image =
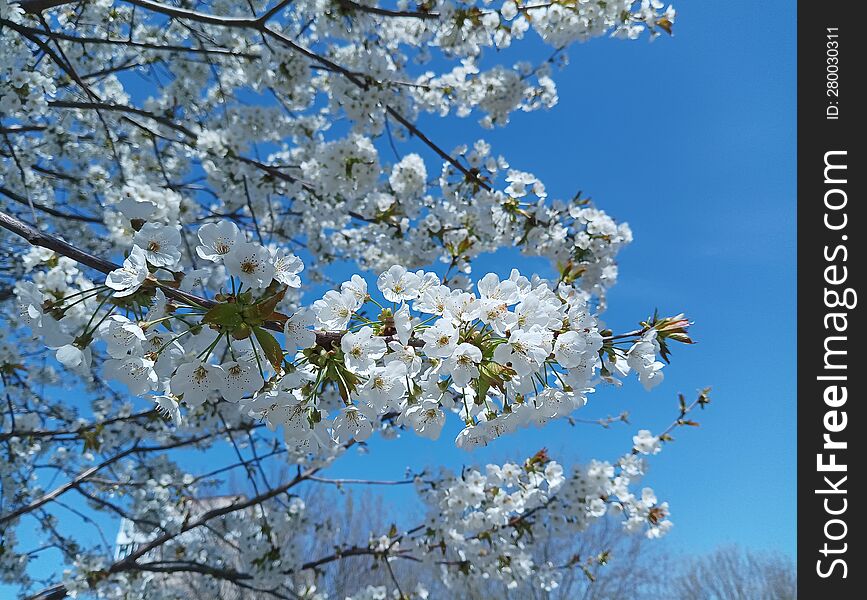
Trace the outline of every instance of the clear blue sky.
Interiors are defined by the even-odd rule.
[[[654,459],[647,482],[670,504],[675,525],[666,543],[679,552],[700,552],[728,542],[795,555],[796,412],[795,381],[795,6],[781,0],[760,3],[741,0],[724,3],[679,1],[675,37],[652,43],[597,40],[570,49],[571,65],[556,75],[561,103],[550,111],[515,115],[509,128],[485,131],[472,120],[423,118],[421,124],[446,149],[484,137],[517,168],[533,172],[544,181],[552,198],[570,198],[579,188],[618,220],[630,222],[636,241],[620,255],[620,283],[610,292],[606,322],[616,330],[626,330],[658,307],[663,314],[686,312],[695,322],[692,335],[700,344],[676,347],[664,383],[649,394],[633,381],[620,390],[600,390],[578,417],[596,418],[629,410],[633,424],[606,429],[557,421],[542,429],[524,430],[470,455],[450,443],[459,426],[453,417],[439,444],[408,435],[394,441],[372,439],[367,456],[349,455],[330,472],[335,476],[401,479],[406,468],[442,465],[452,467],[523,458],[546,446],[564,465],[596,458],[614,459],[631,446],[631,437],[640,427],[660,431],[675,417],[677,392],[692,396],[699,387],[712,386],[714,403],[699,417],[701,428],[678,433],[676,442]],[[476,262],[476,275],[491,271],[506,275],[513,265],[551,276],[546,264],[504,251]],[[412,497],[409,489],[389,488],[387,501],[397,506]],[[520,58],[536,61],[548,56],[550,50],[528,43],[533,55]]]
[[[568,198],[580,188],[614,217],[631,223],[636,241],[621,254],[619,284],[612,290],[606,321],[616,329],[628,328],[657,308],[668,315],[684,310],[694,321],[695,347],[676,346],[664,383],[649,394],[633,381],[622,390],[601,390],[579,416],[593,418],[630,410],[633,424],[607,430],[558,422],[539,430],[524,430],[471,455],[451,447],[448,430],[438,445],[407,435],[397,441],[374,441],[367,456],[343,460],[335,473],[400,478],[404,468],[443,463],[452,466],[523,457],[545,445],[565,462],[619,456],[639,427],[659,431],[675,416],[677,392],[691,396],[699,387],[712,386],[714,403],[699,417],[701,428],[678,433],[676,442],[654,459],[647,481],[671,504],[674,527],[667,542],[676,550],[697,553],[728,542],[795,555],[796,482],[795,289],[795,12],[793,3],[736,1],[724,3],[679,2],[675,36],[652,43],[597,40],[570,49],[571,64],[556,76],[561,103],[550,111],[516,115],[508,128],[475,132],[472,121],[430,121],[438,139],[446,149],[484,137],[517,168],[535,173],[545,182],[551,197]],[[493,271],[503,274],[525,260],[506,252],[476,263],[476,274]],[[389,492],[398,503],[406,492]]]

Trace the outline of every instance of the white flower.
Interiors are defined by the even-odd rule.
[[[251,394],[262,386],[264,382],[255,364],[248,360],[227,362],[217,367],[222,376],[218,382],[218,388],[224,399],[230,402],[238,402],[245,396]]]
[[[661,450],[661,445],[660,440],[657,436],[653,436],[649,430],[640,430],[637,435],[633,436],[633,440],[634,448],[639,452],[643,454],[658,454]]]
[[[154,361],[142,357],[132,356],[117,360],[109,360],[104,363],[104,375],[109,379],[121,382],[126,385],[130,393],[138,396],[155,388],[158,382],[158,378],[154,368]]]
[[[183,400],[189,407],[197,407],[204,403],[210,394],[219,389],[223,382],[223,378],[218,370],[212,365],[198,361],[185,363],[180,365],[172,378],[170,383],[172,392],[177,395],[183,394]]]
[[[209,223],[200,227],[198,231],[198,237],[201,245],[196,248],[197,255],[206,260],[217,261],[228,254],[239,240],[239,231],[237,226],[231,221],[225,220],[218,223]]]
[[[401,361],[389,362],[385,367],[372,367],[369,371],[368,379],[358,392],[361,399],[379,412],[395,407],[398,401],[402,398],[406,391],[406,367]]]
[[[650,525],[645,535],[649,539],[653,539],[660,538],[667,534],[674,525],[671,521],[666,519]],[[662,513],[667,514],[668,503],[664,501],[658,508]]]
[[[154,395],[154,400],[156,404],[156,411],[171,419],[178,426],[181,422],[182,418],[179,404],[173,396],[169,395]]]
[[[587,346],[586,336],[576,331],[568,331],[559,335],[554,344],[554,354],[555,358],[560,365],[565,368],[573,368],[579,366],[584,359],[584,352]]]
[[[510,21],[516,17],[518,13],[516,3],[512,0],[506,0],[503,5],[501,9],[501,15],[505,20]]]
[[[133,243],[144,250],[149,263],[158,267],[172,267],[180,261],[181,255],[179,248],[181,241],[181,237],[178,228],[149,222],[143,225],[133,238]]]
[[[410,314],[408,305],[404,304],[393,314],[394,325],[397,336],[402,345],[408,344],[413,330],[413,320]]]
[[[228,254],[224,256],[224,263],[229,274],[238,277],[242,284],[255,289],[269,286],[275,274],[275,268],[271,258],[271,254],[268,249],[256,243],[250,242],[239,242],[234,245]]]
[[[146,340],[145,334],[138,324],[121,315],[112,315],[101,324],[98,330],[99,337],[106,342],[106,349],[110,357],[117,359],[122,359],[130,355],[142,353],[142,342]]]
[[[540,392],[536,397],[534,402],[538,404],[538,408],[532,414],[535,423],[542,424],[553,418],[567,416],[575,410],[584,405],[586,399],[582,394],[569,393],[553,388],[547,388]]]
[[[345,329],[355,311],[359,308],[360,304],[353,293],[348,291],[340,292],[331,289],[321,299],[314,302],[312,308],[318,321],[323,329],[331,331],[340,331]]]
[[[316,322],[315,316],[310,310],[305,308],[298,311],[289,318],[284,325],[285,345],[287,349],[296,348],[308,348],[313,346],[316,341],[316,335],[314,331],[310,329]]]
[[[630,371],[630,366],[621,354],[621,357],[615,354],[612,358],[608,353],[604,353],[601,360],[603,369],[602,375],[604,380],[618,386],[622,385],[622,381],[618,378],[627,376]]]
[[[557,489],[565,482],[564,471],[562,466],[555,461],[551,461],[545,466],[544,475],[549,487],[550,492]]]
[[[368,292],[368,288],[366,280],[357,274],[351,277],[350,281],[343,282],[341,285],[341,292],[347,292],[354,296],[359,306],[367,299]]]
[[[116,206],[119,211],[129,220],[141,219],[146,220],[151,218],[157,212],[158,206],[153,199],[142,194],[142,191],[152,192],[148,186],[142,186],[124,185],[122,192],[122,197],[117,201]]]
[[[455,349],[453,353],[444,363],[444,371],[450,374],[455,384],[459,387],[466,387],[472,379],[479,376],[478,364],[482,361],[482,351],[477,347],[468,343],[461,343]]]
[[[334,434],[338,441],[342,443],[352,439],[359,441],[365,441],[370,437],[373,431],[373,424],[372,422],[375,418],[371,412],[363,407],[351,406],[346,406],[338,413],[333,422],[333,428]]]
[[[128,296],[136,292],[148,276],[147,258],[145,252],[138,246],[134,244],[129,256],[124,261],[122,267],[111,272],[107,275],[105,285],[114,290],[114,297],[123,297]]]
[[[224,158],[229,152],[228,142],[225,132],[213,129],[202,129],[197,133],[196,140],[196,145],[198,149],[204,153],[211,153]]]
[[[562,326],[562,305],[559,299],[545,287],[541,287],[525,297],[515,308],[515,326],[522,329],[528,329],[535,325],[545,328],[558,329]]]
[[[279,282],[292,288],[301,288],[301,279],[297,274],[304,270],[304,265],[300,258],[287,250],[282,249],[272,251],[272,259],[275,271],[274,278]]]
[[[392,189],[397,196],[402,199],[414,197],[419,195],[424,191],[427,178],[427,174],[425,165],[421,157],[418,154],[412,153],[407,155],[398,163],[393,168],[389,178],[389,183]]]
[[[14,292],[18,302],[18,312],[21,322],[32,329],[36,334],[42,326],[43,314],[44,316],[43,304],[45,300],[45,296],[39,289],[37,285],[30,281],[18,281],[15,286]]]
[[[354,333],[346,333],[341,340],[341,348],[344,354],[346,367],[357,373],[364,373],[372,367],[377,359],[382,358],[386,351],[386,343],[384,339],[373,335],[373,329],[366,326]]]
[[[440,276],[433,272],[426,272],[423,270],[419,270],[415,273],[419,278],[421,282],[418,291],[418,295],[419,297],[425,292],[432,288],[440,286],[442,284]]]
[[[621,457],[618,463],[623,473],[630,477],[638,477],[646,473],[646,459],[640,457],[635,454],[630,453]]]
[[[394,265],[380,275],[377,281],[377,286],[387,300],[393,302],[401,302],[417,298],[422,279],[416,274],[408,271],[406,268],[399,265]]]
[[[42,326],[38,332],[43,336],[43,341],[47,347],[54,349],[58,349],[62,346],[72,343],[74,338],[67,332],[70,330],[81,325],[80,323],[70,323],[70,321],[75,322],[76,320],[73,316],[69,314],[60,321],[55,320],[51,315],[45,314],[42,318]]]
[[[184,271],[180,286],[182,291],[191,292],[195,292],[207,289],[209,280],[215,273],[215,269],[205,268],[199,269],[189,269]]]
[[[501,282],[496,274],[492,273],[488,273],[479,281],[477,285],[481,298],[485,300],[497,301],[508,306],[517,303],[520,299],[520,294],[517,284],[511,280],[505,280]]]
[[[371,139],[361,135],[353,134],[343,139],[325,143],[319,147],[313,160],[305,161],[301,166],[308,180],[315,180],[321,193],[328,196],[338,195],[350,201],[363,197],[374,187],[381,172],[377,151]]]
[[[151,322],[155,322],[169,314],[169,310],[168,301],[162,289],[156,288],[154,296],[149,303],[147,315],[147,320]]]
[[[414,310],[423,313],[441,315],[445,312],[452,292],[447,286],[441,285],[437,285],[429,288],[422,293],[418,300],[413,303]]]
[[[485,445],[495,437],[492,433],[487,422],[483,421],[477,425],[467,427],[460,432],[456,438],[455,443],[457,447],[466,450],[472,450],[478,447]]]
[[[651,329],[644,334],[630,349],[627,354],[627,364],[638,373],[639,380],[648,391],[663,381],[664,377],[663,369],[664,363],[656,360],[656,354],[661,349],[657,340],[657,330]]]
[[[508,304],[507,299],[518,295],[516,286],[513,294],[507,290],[515,285],[512,282],[506,281],[489,290],[495,295],[489,296],[483,295],[479,302],[479,319],[484,323],[489,325],[498,333],[502,335],[508,330],[516,326],[518,319],[516,315],[508,310]],[[489,274],[486,278],[490,278],[493,274]],[[500,290],[501,286],[507,289]],[[482,281],[479,284],[481,290]],[[496,280],[496,275],[492,277]]]
[[[56,359],[67,368],[74,370],[83,370],[90,367],[91,359],[91,350],[89,346],[83,349],[73,344],[67,344],[58,348],[56,352]]]
[[[642,489],[641,501],[646,507],[651,508],[657,504],[658,500],[656,495],[652,488],[646,487]]]
[[[444,315],[461,322],[471,322],[480,317],[481,313],[481,302],[472,294],[456,290],[450,294],[446,303]]]
[[[421,358],[416,352],[414,347],[409,345],[403,345],[397,341],[392,341],[387,345],[391,351],[385,355],[384,360],[386,364],[391,362],[398,361],[404,364],[408,375],[413,378],[420,372],[422,364]]]
[[[446,416],[444,412],[439,408],[438,402],[425,399],[420,404],[416,404],[405,410],[405,420],[409,422],[418,435],[433,440],[438,440],[445,422]]]
[[[150,353],[157,353],[148,357],[156,361],[154,369],[160,377],[168,379],[174,370],[176,365],[182,358],[184,354],[184,350],[178,340],[174,339],[175,335],[171,332],[154,328],[150,328],[146,333],[146,341],[141,343],[146,357]]]
[[[598,518],[603,516],[608,512],[608,508],[604,500],[600,498],[592,498],[589,502],[587,508],[588,513],[593,517]]]
[[[528,331],[518,330],[512,332],[507,342],[498,345],[494,352],[494,360],[502,365],[510,364],[520,376],[528,375],[540,368],[551,352],[551,342],[553,333],[535,326]]]
[[[447,358],[452,354],[458,342],[459,336],[459,332],[447,319],[439,319],[433,326],[428,328],[422,333],[421,338],[425,343],[423,349],[426,355],[430,357]]]
[[[535,176],[529,173],[511,170],[507,173],[506,181],[511,184],[505,188],[504,192],[513,198],[522,198],[531,190],[540,198],[546,197],[544,186],[537,180]]]

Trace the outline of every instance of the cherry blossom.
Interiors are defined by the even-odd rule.
[[[341,348],[344,353],[347,368],[358,373],[363,373],[367,371],[375,364],[377,359],[382,358],[386,351],[386,342],[380,337],[374,337],[373,329],[369,327],[364,327],[356,333],[346,333],[341,340]]]
[[[198,237],[200,244],[196,249],[198,256],[207,260],[216,261],[229,254],[239,238],[239,230],[236,224],[231,221],[224,220],[217,223],[208,223],[199,228],[198,233]]]
[[[455,384],[460,387],[465,387],[473,379],[478,377],[479,373],[477,365],[482,361],[482,353],[479,348],[471,344],[465,343],[460,343],[455,349],[444,365],[445,371],[450,374]]]
[[[179,248],[181,241],[180,234],[176,228],[171,226],[164,226],[157,223],[148,222],[143,225],[133,238],[133,243],[144,250],[148,263],[157,267],[172,267],[180,261],[181,255]]]
[[[276,268],[271,256],[267,249],[260,245],[252,242],[241,242],[233,245],[231,250],[223,258],[227,271],[232,275],[238,278],[241,283],[251,288],[262,288],[268,286],[276,273]]]
[[[128,257],[124,260],[122,268],[115,270],[108,274],[105,283],[107,286],[115,290],[114,296],[118,297],[122,297],[130,295],[136,292],[144,282],[148,275],[147,258],[146,253],[138,246],[133,246]]]
[[[414,273],[408,272],[406,268],[399,265],[395,265],[380,275],[377,281],[377,286],[382,293],[386,300],[393,302],[400,302],[417,298],[422,279]]]

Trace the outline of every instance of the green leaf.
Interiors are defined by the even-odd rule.
[[[84,450],[85,452],[90,450],[99,452],[101,445],[101,441],[100,437],[101,433],[105,426],[101,424],[87,431],[82,434],[82,438],[84,441]]]
[[[505,382],[510,380],[515,375],[515,371],[511,368],[494,362],[485,362],[480,367],[480,382],[484,381],[487,385],[485,391],[492,386],[503,392],[505,391]]]
[[[672,35],[672,29],[673,25],[671,21],[666,18],[661,19],[657,20],[656,25],[667,32],[670,35]]]
[[[258,318],[263,321],[271,319],[277,305],[283,298],[288,288],[284,286],[280,291],[262,300],[255,305]]]
[[[488,390],[490,389],[490,380],[485,377],[479,377],[478,382],[478,393],[476,398],[475,403],[479,405],[483,404],[486,398]]]
[[[237,327],[242,323],[241,306],[236,303],[222,303],[214,306],[203,316],[202,322],[206,324],[214,324],[219,325],[231,330]]]
[[[276,339],[267,331],[260,327],[255,327],[253,330],[256,338],[263,350],[266,357],[275,369],[279,371],[283,358],[283,351]]]

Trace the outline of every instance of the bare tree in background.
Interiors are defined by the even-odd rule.
[[[779,554],[754,552],[737,546],[724,546],[707,555],[695,558],[685,566],[671,584],[671,597],[680,600],[790,600],[796,598],[796,573],[791,560]]]
[[[627,534],[615,519],[605,519],[589,529],[579,539],[569,534],[547,536],[545,540],[535,540],[536,561],[577,566],[568,570],[557,587],[549,591],[525,587],[511,589],[497,580],[465,590],[459,595],[442,584],[436,566],[398,561],[392,567],[405,587],[411,589],[420,584],[429,590],[431,598],[459,598],[467,600],[652,600],[792,600],[796,598],[796,572],[793,560],[780,553],[751,550],[734,545],[721,547],[707,554],[691,557],[683,556],[669,548],[655,548],[647,538]],[[372,532],[387,530],[390,525],[384,516],[395,513],[374,493],[349,491],[325,492],[319,490],[305,499],[309,510],[322,514],[334,513],[329,519],[340,520],[340,529],[344,538],[360,545],[366,544]],[[346,590],[375,586],[386,586],[392,580],[379,561],[363,556],[349,560],[339,561],[323,569],[317,591],[327,592],[328,597],[342,598]],[[311,555],[323,555],[330,550],[322,540],[314,537],[307,542]],[[605,556],[599,557],[601,547]]]

